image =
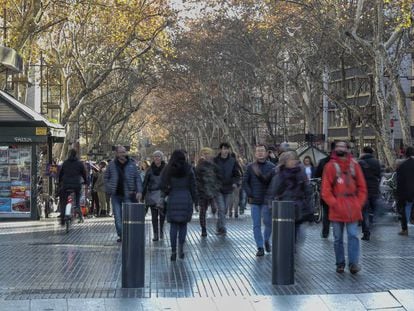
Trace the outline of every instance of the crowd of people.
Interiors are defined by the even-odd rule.
[[[272,233],[272,200],[294,201],[296,240],[300,239],[302,223],[313,220],[314,208],[311,202],[312,190],[309,182],[316,178],[321,179],[321,193],[323,212],[321,236],[327,239],[332,225],[337,273],[344,273],[346,265],[343,236],[347,231],[348,261],[349,271],[354,274],[360,271],[359,255],[360,251],[359,225],[362,226],[362,240],[369,241],[374,218],[381,202],[379,187],[382,173],[380,163],[374,156],[374,149],[365,146],[359,159],[354,158],[346,141],[338,141],[331,144],[331,153],[315,166],[311,157],[307,156],[301,161],[295,151],[281,147],[279,153],[263,144],[255,145],[254,161],[246,165],[244,161],[233,153],[228,143],[221,143],[217,155],[213,149],[206,147],[200,150],[197,165],[190,165],[185,150],[175,150],[167,163],[162,151],[154,151],[151,163],[143,161],[138,165],[128,154],[124,147],[118,146],[115,151],[115,158],[109,163],[102,161],[93,176],[93,188],[102,213],[109,214],[111,205],[119,242],[122,242],[122,203],[134,203],[143,202],[151,215],[154,242],[164,238],[165,220],[170,224],[171,260],[183,259],[187,232],[187,224],[191,221],[194,209],[198,210],[201,238],[208,238],[206,215],[209,208],[216,217],[215,231],[218,236],[226,236],[228,229],[226,217],[238,217],[243,214],[248,203],[251,210],[253,237],[257,247],[256,256],[260,257],[271,252],[270,238]],[[396,177],[397,190],[395,194],[401,211],[401,236],[408,236],[408,224],[412,215],[414,192],[414,148],[408,147],[406,151],[406,160],[398,165]],[[74,150],[70,150],[69,159],[64,162],[59,177],[65,188],[80,189],[81,180],[86,177]],[[75,206],[80,207],[77,199]]]

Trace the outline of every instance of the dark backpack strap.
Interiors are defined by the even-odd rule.
[[[263,175],[257,163],[258,162],[254,162],[251,166],[254,173],[261,183],[266,184],[270,183],[269,182],[268,178],[267,178],[264,176]]]

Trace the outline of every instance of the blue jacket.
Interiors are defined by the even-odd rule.
[[[124,197],[130,197],[132,193],[142,193],[143,190],[141,177],[135,161],[132,159],[128,158],[128,161],[124,169],[125,174],[124,187]],[[109,163],[104,175],[105,187],[106,192],[112,195],[116,194],[118,182],[119,174],[118,169],[116,166],[115,159]]]
[[[255,204],[259,205],[263,204],[267,204],[265,197],[269,186],[272,179],[275,173],[275,165],[269,161],[261,163],[261,162],[255,162],[248,165],[245,173],[243,179],[243,184],[242,186],[245,191],[247,195],[248,201],[251,204]],[[261,181],[255,173],[252,166],[257,163],[263,177]]]

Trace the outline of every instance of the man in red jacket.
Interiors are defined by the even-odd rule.
[[[322,198],[329,207],[329,219],[332,223],[334,236],[334,247],[336,259],[337,273],[343,273],[345,268],[345,259],[343,241],[343,230],[346,225],[348,239],[348,259],[350,272],[354,274],[360,271],[359,258],[360,248],[358,234],[358,221],[362,220],[362,208],[365,203],[367,196],[367,188],[363,173],[359,164],[351,156],[347,143],[343,141],[338,141],[335,146],[335,150],[332,155],[330,160],[323,171],[322,184]]]

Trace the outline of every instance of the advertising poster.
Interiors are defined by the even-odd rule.
[[[8,164],[8,149],[3,149],[1,146],[0,149],[0,165],[3,164]]]
[[[31,153],[30,149],[21,149],[20,152],[19,156],[20,160],[20,165],[27,165],[31,163]]]
[[[29,201],[23,198],[12,198],[11,201],[12,212],[21,213],[31,212],[30,211],[30,206]]]
[[[10,213],[11,211],[11,199],[9,198],[0,198],[0,213]]]
[[[12,182],[11,180],[11,184],[12,188],[14,186],[20,186],[29,187],[30,185],[30,184],[24,181],[20,180],[13,180]]]
[[[11,183],[9,182],[0,182],[0,198],[10,198],[11,194]]]
[[[22,166],[24,167],[20,167],[20,178],[23,182],[28,183],[30,183],[30,166]]]
[[[17,149],[9,149],[9,164],[19,164],[20,155],[20,151]]]
[[[0,181],[10,181],[10,173],[9,166],[7,165],[0,165]]]
[[[11,189],[11,198],[26,198],[26,192],[27,188],[24,186],[12,186]]]
[[[21,176],[20,177],[19,167],[16,165],[10,165],[10,171],[9,169],[10,175],[10,179],[13,180],[19,180]]]

